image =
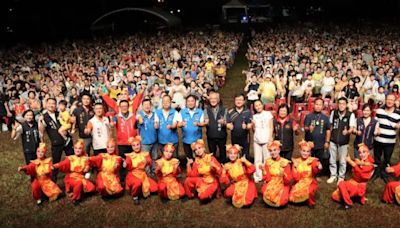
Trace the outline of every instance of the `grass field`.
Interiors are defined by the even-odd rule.
[[[20,141],[11,141],[8,133],[0,133],[0,227],[119,227],[131,227],[135,226],[156,227],[164,226],[183,227],[252,227],[260,226],[277,227],[285,226],[290,227],[398,227],[398,220],[400,216],[400,207],[396,205],[387,205],[380,202],[384,184],[380,179],[368,185],[367,194],[368,201],[365,206],[357,204],[349,211],[340,210],[341,206],[329,199],[336,186],[325,184],[326,177],[322,178],[317,195],[317,205],[313,210],[304,205],[290,205],[282,209],[266,208],[260,195],[251,208],[241,209],[236,209],[231,205],[226,203],[224,199],[217,199],[206,205],[201,205],[198,200],[193,200],[183,203],[179,201],[163,204],[156,195],[141,201],[141,205],[135,206],[130,196],[126,194],[120,198],[109,201],[103,201],[101,197],[97,195],[86,197],[80,206],[73,206],[66,196],[52,203],[44,203],[42,207],[37,207],[31,195],[29,177],[17,172],[17,167],[24,163]],[[235,65],[228,73],[227,85],[222,91],[222,98],[228,107],[232,106],[233,94],[242,91],[244,86],[241,72],[247,65],[244,55],[245,49],[240,49]],[[398,162],[399,152],[397,147],[393,157],[394,162]],[[62,175],[59,175],[58,184],[63,188]],[[299,140],[300,136],[295,140]]]

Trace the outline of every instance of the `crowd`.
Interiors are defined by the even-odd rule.
[[[43,198],[56,199],[62,191],[57,185],[57,171],[68,173],[64,180],[66,190],[74,204],[79,204],[82,194],[96,190],[105,198],[122,194],[124,188],[132,197],[135,204],[139,204],[139,196],[145,198],[156,191],[163,201],[181,199],[185,201],[196,196],[203,202],[220,196],[225,185],[224,195],[236,207],[250,206],[258,194],[256,183],[263,182],[261,191],[264,202],[271,207],[281,207],[290,202],[297,203],[306,202],[308,206],[314,207],[319,175],[329,170],[328,183],[337,182],[338,188],[332,195],[332,200],[343,202],[347,209],[357,199],[364,205],[367,181],[381,177],[387,184],[383,198],[386,203],[393,203],[397,199],[399,182],[387,180],[389,173],[400,176],[399,165],[389,166],[400,124],[398,106],[398,82],[399,76],[396,34],[380,30],[382,41],[370,30],[353,34],[349,28],[295,27],[283,27],[254,35],[248,49],[249,70],[242,71],[246,76],[245,94],[239,93],[233,97],[234,107],[228,110],[221,100],[218,89],[224,86],[227,69],[232,65],[243,36],[239,34],[223,32],[200,32],[175,35],[159,33],[155,36],[138,35],[115,39],[104,39],[91,42],[65,42],[54,47],[45,45],[34,50],[24,47],[11,49],[2,56],[1,79],[0,119],[7,124],[13,139],[21,135],[26,164],[18,169],[32,176],[32,190],[34,199],[41,205]],[[300,157],[294,159],[295,137],[303,129],[306,138],[299,143]],[[46,131],[51,143],[51,158],[46,158],[47,147],[42,140]],[[355,135],[354,160],[348,155],[351,134]],[[352,167],[352,179],[345,180],[347,163]],[[76,129],[80,139],[73,144],[71,137]],[[180,141],[183,146],[184,158],[178,156]],[[254,162],[250,155],[250,142],[254,144]],[[186,169],[186,179],[180,183],[182,169]],[[96,182],[92,184],[90,176],[96,172]],[[203,142],[203,127],[207,136]],[[231,144],[227,145],[228,131]],[[67,155],[62,162],[62,151]]]

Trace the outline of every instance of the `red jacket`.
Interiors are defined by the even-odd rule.
[[[117,113],[119,114],[116,115],[117,121],[116,125],[117,143],[119,145],[129,145],[128,141],[130,137],[134,137],[138,135],[137,129],[135,128],[136,118],[136,112],[138,108],[140,105],[143,95],[143,93],[139,93],[130,104],[131,112],[130,111],[127,118],[126,118],[120,113],[119,108],[116,101],[112,99],[107,95],[103,95],[102,97],[106,104],[113,110]]]

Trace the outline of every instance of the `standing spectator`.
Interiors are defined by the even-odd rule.
[[[96,156],[101,153],[106,153],[107,151],[107,144],[110,138],[111,134],[111,132],[110,127],[111,127],[109,119],[105,116],[104,115],[104,107],[102,103],[95,103],[94,108],[94,117],[93,117],[89,120],[87,125],[84,131],[84,133],[88,135],[91,134],[92,138],[92,144],[94,152],[95,157]]]
[[[260,85],[259,84],[257,81],[257,77],[254,73],[251,77],[251,79],[247,81],[247,83],[244,89],[244,90],[247,94],[248,106],[249,109],[253,103],[257,100],[259,99],[259,97],[258,92],[257,92]]]
[[[183,145],[186,156],[186,158],[190,158],[193,159],[193,151],[191,147],[191,144],[202,138],[202,128],[204,125],[204,117],[203,112],[200,108],[196,108],[196,97],[193,95],[189,95],[186,99],[186,107],[180,111],[182,121],[177,125],[182,128],[183,141]]]
[[[324,104],[323,100],[320,98],[316,98],[314,105],[314,111],[306,116],[304,121],[305,139],[307,141],[311,141],[314,143],[314,147],[312,150],[312,156],[318,158],[322,163],[324,168],[327,169],[327,165],[326,162],[328,153],[324,150],[328,150],[330,142],[330,138],[331,134],[329,117],[322,113],[322,111]]]
[[[362,112],[363,116],[356,119],[356,127],[353,132],[353,133],[357,134],[356,135],[354,142],[354,156],[355,158],[359,158],[358,147],[358,145],[362,143],[366,145],[370,151],[371,155],[373,154],[373,150],[374,136],[377,136],[379,133],[379,125],[376,119],[371,117],[372,109],[370,104],[364,104],[362,108]]]
[[[253,116],[252,125],[254,132],[254,163],[256,170],[254,174],[254,179],[256,183],[260,182],[262,179],[262,171],[260,167],[270,156],[269,152],[266,146],[273,141],[273,117],[270,111],[263,110],[263,103],[259,100],[254,101],[254,109],[255,113]]]
[[[72,121],[75,122],[79,132],[79,138],[83,139],[84,143],[84,150],[88,155],[89,157],[92,144],[92,139],[91,135],[85,134],[85,132],[84,131],[87,125],[89,120],[94,116],[94,113],[93,108],[91,104],[91,96],[86,94],[83,94],[81,98],[81,106],[76,108],[73,112],[73,114]]]
[[[124,159],[126,153],[132,152],[132,148],[129,142],[129,138],[137,137],[138,133],[135,127],[136,121],[136,113],[139,106],[143,97],[143,90],[138,94],[136,96],[131,103],[128,100],[128,94],[127,90],[123,90],[121,97],[121,99],[118,104],[107,95],[102,94],[102,97],[109,107],[111,107],[116,113],[113,123],[114,121],[116,128],[117,139],[118,151],[119,155]]]
[[[243,155],[249,158],[249,130],[253,127],[251,122],[252,116],[251,111],[244,106],[245,102],[245,98],[244,94],[237,94],[234,98],[235,107],[228,112],[227,124],[227,128],[231,131],[231,140],[232,144],[236,144],[240,145],[243,149]]]
[[[299,126],[296,121],[289,116],[289,107],[285,104],[281,104],[278,108],[278,117],[273,120],[274,128],[275,140],[279,140],[281,144],[281,149],[280,156],[286,159],[291,160],[292,158],[292,154],[294,146],[294,134],[298,134]]]
[[[164,148],[165,144],[172,143],[174,146],[175,150],[173,154],[175,158],[178,158],[178,139],[177,126],[181,119],[179,114],[176,110],[171,108],[172,98],[168,95],[164,95],[162,99],[162,107],[155,112],[159,120],[158,138],[159,148]]]
[[[158,159],[157,144],[157,130],[159,127],[159,120],[154,110],[153,112],[151,99],[144,98],[142,102],[142,110],[138,112],[137,119],[137,124],[141,138],[142,150],[150,152],[153,161],[151,169],[151,173],[155,173],[156,163],[155,161]]]
[[[180,77],[176,76],[173,81],[174,83],[171,87],[169,94],[172,98],[172,108],[176,108],[180,109],[184,108],[185,104],[185,98],[184,98],[187,93],[187,89],[186,88],[181,81]]]
[[[207,131],[206,130],[207,138],[207,142],[210,153],[214,154],[219,162],[222,163],[226,162],[226,148],[225,146],[227,138],[226,124],[227,116],[227,111],[220,101],[220,94],[217,92],[211,92],[209,95],[209,105],[204,111],[204,115],[205,123]],[[219,156],[217,156],[217,146],[218,148]]]
[[[21,123],[15,122],[11,132],[11,136],[15,141],[20,135],[22,138],[22,144],[25,161],[27,165],[32,161],[36,159],[36,151],[41,141],[37,122],[35,120],[33,111],[29,109],[23,113],[23,117],[25,121]]]
[[[56,100],[53,98],[48,98],[46,101],[46,114],[39,116],[39,131],[43,136],[45,129],[51,142],[52,162],[56,163],[60,162],[62,156],[62,152],[65,151],[65,154],[68,156],[73,154],[73,149],[72,140],[70,140],[68,144],[65,144],[64,138],[59,134],[58,129],[62,126],[57,118],[59,114],[56,110]],[[53,182],[57,180],[58,171],[56,170],[52,172],[52,176]]]
[[[276,91],[276,86],[274,82],[272,82],[272,75],[270,74],[266,74],[266,77],[263,82],[259,85],[258,92],[261,96],[261,100],[263,103],[263,104],[276,102],[275,101],[275,98],[277,94]]]
[[[5,119],[5,118],[11,118],[12,116],[12,114],[9,108],[8,101],[9,100],[7,95],[2,92],[0,92],[0,130],[4,129],[3,128],[2,124],[6,124]],[[10,119],[9,119],[8,128],[11,129],[10,126],[11,126]],[[36,154],[36,151],[35,152]]]
[[[330,148],[329,146],[330,156],[329,162],[330,164],[330,177],[326,182],[330,184],[337,180],[338,184],[339,183],[344,180],[345,175],[346,171],[346,158],[348,154],[348,146],[350,138],[350,134],[355,130],[356,122],[355,115],[347,110],[347,99],[342,97],[338,99],[338,110],[334,110],[331,114],[330,119],[331,127]],[[338,174],[337,161],[337,156],[339,161],[339,172]]]
[[[385,167],[389,165],[396,141],[397,131],[400,127],[400,112],[394,108],[396,97],[393,95],[389,95],[386,97],[385,106],[377,110],[376,115],[380,130],[378,135],[375,137],[374,146],[374,157],[376,168],[372,179],[375,180],[380,176],[386,183],[388,180],[388,175],[385,171]],[[381,159],[382,155],[384,156],[383,163]]]

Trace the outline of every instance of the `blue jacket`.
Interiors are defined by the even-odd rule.
[[[141,138],[142,138],[142,144],[148,145],[149,144],[153,144],[157,142],[157,129],[154,128],[155,119],[155,115],[156,115],[153,111],[150,118],[146,115],[145,115],[143,111],[140,111],[139,114],[143,119],[143,123],[141,124],[137,123],[137,124]]]
[[[162,108],[156,111],[156,113],[158,117],[160,122],[159,125],[158,135],[159,143],[161,144],[174,143],[172,144],[178,143],[178,138],[177,129],[175,129],[171,130],[167,128],[167,125],[172,125],[173,123],[174,116],[176,112],[175,109],[170,108],[167,118],[164,118],[163,112]]]
[[[189,110],[190,109],[186,108],[182,110],[181,111],[182,121],[186,121],[186,126],[182,127],[183,139],[183,143],[188,144],[190,144],[202,138],[202,128],[197,126],[194,126],[193,123],[195,122],[199,123],[202,115],[203,115],[203,111],[197,107],[194,111],[193,116],[190,116]]]

